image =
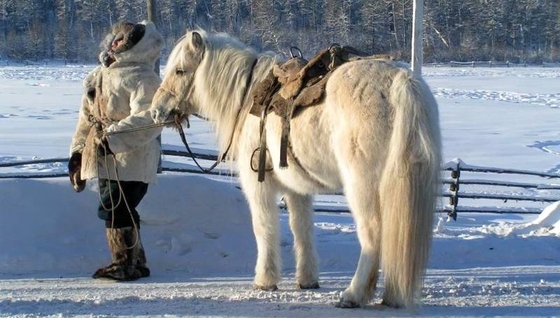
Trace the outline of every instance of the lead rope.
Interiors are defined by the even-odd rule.
[[[113,195],[109,169],[108,160],[108,151],[102,143],[104,160],[107,178],[107,182],[109,183],[109,197],[111,204],[110,208],[106,207],[101,197],[100,191],[98,191],[99,200],[100,204],[104,210],[111,213],[111,228],[114,228],[115,210],[123,201],[132,221],[132,224],[136,232],[134,242],[131,246],[127,246],[126,250],[131,250],[137,246],[140,240],[138,223],[136,223],[120,182],[120,179],[117,167],[117,162],[115,157],[113,154],[113,163],[116,181],[119,191],[119,197],[116,205]],[[102,87],[103,79],[101,75],[97,78],[96,87],[98,91],[95,97],[95,101],[94,105],[97,106],[97,111],[99,118],[103,118],[101,105]],[[99,190],[101,187],[101,183],[99,167],[99,155],[97,147],[95,153],[97,169],[98,186]],[[93,127],[98,135],[102,133],[102,122],[100,119],[94,127]]]
[[[161,123],[157,123],[145,125],[137,127],[130,128],[117,131],[105,132],[104,133],[106,136],[111,135],[116,135],[126,133],[135,132],[152,129],[161,127],[166,126],[170,124],[174,124],[176,120],[170,120]]]
[[[127,249],[130,250],[134,248],[138,245],[140,240],[139,233],[139,228],[137,223],[134,218],[130,207],[124,194],[124,191],[120,182],[120,179],[117,167],[117,161],[114,154],[108,154],[106,148],[102,145],[104,153],[104,160],[106,172],[108,177],[110,176],[109,168],[108,164],[109,162],[107,158],[108,156],[112,156],[113,160],[113,164],[115,176],[116,177],[114,181],[116,181],[119,192],[119,199],[116,205],[113,199],[113,194],[111,190],[111,179],[106,179],[109,183],[109,195],[111,203],[111,207],[109,208],[106,207],[101,197],[101,194],[98,190],[98,195],[102,206],[104,210],[111,213],[111,228],[114,228],[114,221],[115,211],[116,207],[120,205],[122,199],[124,203],[131,219],[135,230],[135,241],[131,246],[127,246]],[[100,188],[101,179],[99,177],[99,168],[97,172],[98,183]],[[96,150],[96,162],[99,162],[99,155]]]
[[[106,179],[109,183],[109,194],[111,205],[111,207],[106,207],[101,197],[101,193],[98,192],[99,199],[104,210],[111,213],[111,228],[114,228],[114,219],[116,207],[120,205],[122,200],[124,203],[131,219],[135,232],[135,238],[134,242],[131,246],[127,246],[128,251],[134,248],[140,243],[139,227],[133,216],[132,210],[129,205],[123,190],[118,172],[117,161],[114,154],[108,154],[107,150],[103,144],[101,144],[103,148],[104,162],[107,176],[110,176],[108,156],[112,155],[115,178],[119,192],[119,198],[116,205],[111,188],[111,179]],[[182,127],[180,121],[180,117],[176,116],[174,120],[167,121],[162,123],[156,123],[139,127],[135,127],[118,131],[107,132],[103,132],[106,136],[152,129],[172,124],[176,124],[182,132]],[[99,169],[97,169],[98,186],[100,189],[100,178]],[[96,162],[99,162],[99,154],[96,148]],[[192,91],[190,90],[184,93],[183,98]],[[194,156],[191,151],[191,155],[194,160]]]

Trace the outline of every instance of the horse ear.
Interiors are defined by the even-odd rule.
[[[195,49],[199,49],[203,47],[203,42],[202,37],[198,32],[194,31],[193,31],[191,35],[191,44]]]

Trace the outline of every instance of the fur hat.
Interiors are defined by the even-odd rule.
[[[128,22],[119,22],[113,26],[111,32],[106,35],[100,46],[102,50],[99,56],[99,60],[105,67],[109,67],[116,59],[115,54],[119,54],[127,51],[131,49],[143,38],[146,31],[146,25],[141,23],[135,24]],[[113,44],[118,40],[118,44],[115,48]]]

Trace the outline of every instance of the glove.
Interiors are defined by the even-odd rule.
[[[99,157],[103,157],[108,155],[112,155],[114,154],[110,148],[108,142],[106,138],[101,138],[103,139],[100,139],[98,144],[97,145],[97,149],[96,149],[98,158]]]
[[[110,49],[109,50],[101,52],[99,56],[99,59],[103,66],[108,67],[113,63],[115,62],[115,59],[111,52],[109,51]]]
[[[84,190],[86,184],[86,180],[81,180],[81,170],[82,154],[78,152],[74,152],[71,156],[68,163],[68,170],[70,181],[75,191],[79,193]]]

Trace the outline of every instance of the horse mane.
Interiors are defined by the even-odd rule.
[[[237,151],[238,137],[252,105],[251,88],[265,78],[275,61],[274,55],[258,53],[241,42],[225,33],[210,33],[203,30],[196,30],[201,36],[205,45],[205,50],[203,58],[195,73],[194,84],[196,93],[194,97],[198,106],[198,114],[211,120],[217,136],[220,155],[228,151],[228,159],[233,160]],[[174,72],[177,66],[185,64],[188,33],[179,39],[177,44],[170,54],[165,73]],[[252,79],[247,88],[247,81],[252,75]],[[252,69],[257,58],[259,62]]]

